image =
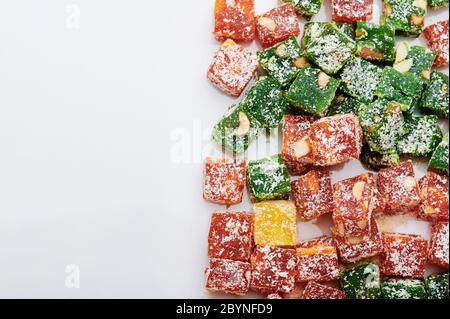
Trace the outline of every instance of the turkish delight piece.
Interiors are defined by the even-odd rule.
[[[366,264],[362,264],[346,270],[341,273],[341,285],[345,293],[347,299],[379,299],[381,295],[381,291],[380,274],[378,265],[373,263],[368,263]]]
[[[349,59],[353,56],[356,49],[355,41],[344,34],[332,23],[328,23],[323,29],[317,37],[306,45],[305,50],[306,57],[320,67],[322,70],[331,75],[337,73]]]
[[[292,3],[287,3],[282,5],[256,17],[256,35],[263,48],[267,48],[287,39],[291,36],[298,36],[300,32],[299,21],[294,7]]]
[[[442,7],[447,7],[449,3],[449,0],[427,0],[428,6],[432,7],[433,9],[444,8]]]
[[[339,81],[329,76],[321,70],[309,67],[303,67],[299,72],[296,78],[286,93],[286,99],[296,108],[303,112],[318,116],[322,116],[326,114],[331,103],[335,95],[335,93],[339,85]]]
[[[428,259],[431,263],[447,269],[449,269],[449,225],[448,221],[444,222],[440,222],[436,223],[432,226],[432,231]]]
[[[208,242],[208,257],[213,258],[226,259],[238,261],[249,261],[253,246],[254,215],[249,213],[239,212],[214,212],[211,218]]]
[[[297,180],[292,182],[291,187],[292,191],[291,195],[297,208],[297,215],[303,220],[311,220],[328,213],[331,213],[333,209],[333,190],[331,180],[330,173],[326,171],[311,170],[304,175],[300,176]]]
[[[267,298],[268,299],[283,299],[281,295],[277,293],[272,293],[268,295]]]
[[[289,108],[289,104],[284,98],[282,94],[282,89],[279,83],[274,79],[270,77],[260,77],[246,93],[241,103],[247,114],[258,122],[261,128],[273,128],[278,127],[283,117],[287,112]]]
[[[358,21],[366,21],[372,19],[373,5],[373,0],[332,0],[331,4],[332,12],[332,17],[333,21],[339,22],[350,23],[354,23]]]
[[[432,51],[425,47],[419,46],[408,46],[409,48],[408,53],[404,60],[396,60],[393,67],[402,72],[410,72],[418,76],[426,84],[430,79],[430,72],[436,57],[436,53]],[[401,43],[397,48],[397,50],[402,50],[402,45],[404,46],[406,45]],[[403,57],[400,52],[397,56],[401,58]]]
[[[376,222],[375,219],[372,219],[370,225],[370,231],[369,236],[362,237],[344,237],[340,236],[335,226],[332,230],[340,260],[346,263],[352,263],[375,256],[381,253],[382,249],[381,235]]]
[[[345,295],[344,292],[338,289],[318,283],[314,281],[310,281],[306,286],[304,290],[302,295],[303,299],[345,299]]]
[[[382,297],[384,299],[427,299],[427,293],[425,283],[423,280],[415,279],[410,279],[392,278],[383,282],[381,289]]]
[[[427,5],[426,0],[383,0],[383,6],[381,20],[382,24],[390,24],[395,27],[396,32],[404,35],[416,37],[421,33],[424,25],[425,17],[427,10]]]
[[[358,159],[360,154],[362,143],[362,131],[357,118],[352,114],[345,114],[322,118],[311,125],[311,134],[310,136],[312,148],[312,155],[314,160],[314,164],[318,166],[327,166],[339,164],[352,160]]]
[[[330,116],[341,114],[348,114],[352,113],[356,115],[358,114],[360,109],[362,108],[364,103],[361,102],[349,96],[347,96],[343,94],[338,94],[340,95],[336,95],[332,102],[327,115]]]
[[[427,289],[429,295],[429,299],[449,299],[449,273],[447,272],[448,273],[434,274],[430,276],[426,279]]]
[[[354,32],[352,24],[346,23],[326,22],[310,21],[305,24],[304,28],[304,32],[302,38],[302,48],[306,47],[308,43],[314,40],[319,37],[325,28],[329,23],[333,24],[337,29],[339,31],[351,39],[353,39],[353,34]]]
[[[448,197],[449,189],[449,180],[448,176],[442,175],[429,171],[426,175],[419,180],[421,199],[421,205],[419,215],[420,218],[432,221],[440,221],[449,219],[449,201]]]
[[[238,104],[230,108],[225,115],[213,129],[212,136],[213,140],[227,150],[235,154],[239,154],[244,152],[248,149],[249,145],[257,136],[259,127],[259,123],[253,118],[249,116],[243,105]]]
[[[443,137],[442,141],[440,143],[435,150],[430,160],[429,164],[429,168],[432,169],[444,172],[448,175],[449,171],[449,133],[446,133]]]
[[[308,64],[307,59],[302,55],[302,51],[296,38],[292,36],[281,42],[258,53],[259,61],[261,66],[266,72],[280,83],[284,87],[289,85],[296,76],[298,72],[298,70]]]
[[[287,199],[291,191],[291,181],[288,172],[281,155],[276,155],[268,157],[259,160],[249,161],[247,167],[247,183],[253,202],[258,201],[278,199]]]
[[[418,157],[431,157],[432,154],[441,141],[443,135],[439,125],[438,117],[434,115],[425,115],[423,116],[413,116],[405,119],[405,126],[408,133],[402,137],[400,139],[397,144],[397,148],[400,154],[406,154]]]
[[[296,213],[295,205],[289,201],[279,200],[281,201],[267,201],[256,203],[254,205],[255,220],[254,235],[255,244],[261,246],[295,246],[297,234]]]
[[[396,148],[394,148],[390,151],[383,153],[372,151],[370,147],[366,144],[364,144],[361,153],[360,159],[363,165],[367,166],[370,169],[377,171],[380,169],[399,164],[400,162],[400,158],[397,152]]]
[[[204,191],[203,195],[206,200],[216,203],[228,205],[241,203],[246,180],[246,163],[244,160],[234,159],[218,159],[206,158],[204,178]]]
[[[291,175],[298,175],[304,172],[309,167],[312,162],[311,153],[311,148],[309,138],[311,123],[318,119],[312,116],[306,116],[286,115],[284,118],[283,129],[282,127],[283,134],[282,153],[281,151],[282,157]]]
[[[292,291],[295,285],[296,265],[296,254],[295,249],[265,246],[267,247],[256,246],[251,258],[252,277],[251,282],[251,288],[259,292],[274,293],[288,293]]]
[[[227,94],[235,97],[240,96],[246,86],[253,77],[255,75],[258,64],[257,56],[229,39],[222,45],[220,49],[215,55],[212,63],[208,71],[207,77],[214,85]]]
[[[441,21],[426,27],[423,32],[425,37],[427,41],[428,47],[433,51],[437,53],[436,58],[433,65],[437,67],[449,65],[449,20],[444,20],[446,21]]]
[[[382,69],[358,57],[355,57],[347,62],[340,73],[341,85],[343,92],[360,101],[365,103],[372,102],[374,98],[374,94],[381,78]]]
[[[368,22],[357,22],[355,34],[355,38],[357,49],[357,55],[358,55],[367,60],[393,62],[395,58],[395,29],[389,24],[380,25]]]
[[[419,186],[416,180],[413,165],[411,161],[406,161],[397,165],[386,168],[379,171],[377,182],[378,189],[383,197],[386,201],[385,214],[399,214],[411,212],[416,213],[418,212],[420,201],[420,193]]]
[[[424,277],[427,258],[427,241],[418,235],[397,234],[391,233],[383,233],[382,237],[383,245],[383,251],[381,255],[381,272],[387,276],[392,276],[414,278],[422,278]]]
[[[206,272],[207,276],[206,287],[208,290],[228,293],[238,295],[244,295],[248,292],[251,278],[251,270],[250,263],[245,262],[213,258],[209,260],[209,264]]]
[[[338,255],[333,238],[325,236],[306,241],[302,241],[297,244],[297,282],[318,281],[330,281],[339,279],[339,272]]]
[[[449,76],[444,73],[436,71],[432,71],[430,77],[430,83],[426,87],[422,95],[421,100],[420,107],[427,112],[429,112],[443,118],[449,118]]]
[[[216,0],[215,3],[214,15],[215,19],[214,35],[218,41],[223,41],[227,39],[231,39],[237,41],[252,41],[255,37],[254,4],[254,0]]]
[[[366,173],[355,177],[343,180],[334,184],[333,195],[334,210],[332,216],[335,229],[340,237],[351,237],[355,240],[363,241],[365,237],[370,236],[370,226],[373,206],[372,205],[372,199],[374,194],[375,184],[373,173]]]
[[[281,0],[284,2],[293,4],[297,12],[308,19],[319,12],[320,9],[323,2],[323,0]]]

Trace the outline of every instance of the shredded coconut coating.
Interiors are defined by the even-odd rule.
[[[419,184],[420,188],[421,204],[419,214],[418,216],[423,219],[431,221],[444,221],[449,219],[449,180],[448,176],[442,175],[429,171],[425,176],[420,179]]]
[[[424,35],[428,43],[428,47],[433,51],[437,53],[437,56],[434,62],[435,67],[445,66],[449,64],[449,20],[444,20],[446,21],[441,21],[426,27],[423,32]]]
[[[218,41],[223,41],[227,39],[232,39],[236,41],[251,41],[255,38],[254,4],[254,0],[216,0],[214,13],[215,19],[214,35]]]
[[[366,21],[371,19],[373,11],[373,0],[332,0],[331,4],[332,10],[332,17],[333,21],[347,23],[353,23],[359,21]]]
[[[432,263],[448,270],[449,268],[449,222],[447,221],[445,222],[439,222],[433,225],[429,251],[428,260]]]
[[[211,258],[206,273],[207,278],[206,285],[206,289],[213,291],[218,291],[238,295],[244,295],[248,292],[251,278],[251,270],[250,263],[245,262]]]
[[[328,286],[312,281],[308,283],[303,292],[303,299],[345,299],[345,295],[344,292],[338,289]]]

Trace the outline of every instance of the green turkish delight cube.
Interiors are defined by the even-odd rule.
[[[353,38],[353,28],[352,24],[348,23],[324,22],[320,22],[314,21],[312,22],[307,22],[304,27],[304,32],[302,38],[302,47],[306,47],[308,43],[312,41],[321,36],[324,29],[329,23],[333,24],[339,31],[351,39]]]
[[[408,132],[397,142],[397,147],[400,154],[406,154],[418,157],[430,157],[442,139],[442,132],[439,126],[438,117],[434,115],[428,115],[424,116],[415,116],[405,119],[405,125]]]
[[[421,80],[413,74],[408,72],[402,73],[391,67],[384,67],[379,84],[375,92],[375,95],[380,98],[398,102],[401,106],[403,111],[407,111],[410,107],[414,98],[420,96],[423,86]]]
[[[355,38],[357,49],[357,54],[367,60],[383,61],[392,62],[395,58],[395,29],[389,24],[380,25],[367,22],[358,21],[356,25]]]
[[[440,274],[434,274],[430,276],[426,279],[426,282],[428,294],[429,299],[449,299],[449,273],[442,273]]]
[[[393,149],[388,152],[384,153],[380,153],[372,151],[368,145],[364,144],[361,152],[360,159],[363,164],[369,168],[377,171],[381,169],[396,165],[400,163],[400,158],[398,153],[396,149]]]
[[[359,57],[354,57],[345,64],[340,74],[341,84],[341,88],[345,93],[362,102],[372,102],[373,100],[375,91],[379,83],[382,71],[382,69],[366,61]]]
[[[401,279],[393,278],[383,282],[381,289],[382,297],[384,299],[427,299],[427,293],[424,281],[417,279]]]
[[[411,59],[412,63],[411,67],[408,71],[412,73],[417,75],[417,76],[427,82],[430,78],[431,67],[433,66],[434,61],[436,57],[436,53],[432,51],[425,47],[419,46],[411,46],[407,55],[406,60]]]
[[[212,137],[215,142],[221,145],[225,149],[237,154],[245,152],[252,140],[254,140],[258,133],[259,123],[247,113],[243,105],[239,104],[230,108],[225,116],[221,119],[219,123],[214,126],[212,134]]]
[[[291,190],[291,183],[287,168],[280,154],[273,156],[264,158],[259,160],[251,161],[247,164],[247,177],[248,187],[253,201],[259,201],[281,199],[286,199],[289,197]]]
[[[319,36],[309,42],[308,43],[305,48],[305,54],[308,59],[320,67],[324,71],[329,74],[336,74],[343,66],[354,54],[356,48],[354,40],[343,34],[333,23],[328,23],[321,32]]]
[[[341,273],[341,285],[345,293],[347,299],[379,299],[381,295],[380,282],[380,276],[379,269],[378,265],[371,263],[363,264],[347,270]]]
[[[360,109],[363,107],[363,103],[351,97],[347,96],[343,94],[339,94],[334,98],[330,107],[329,106],[328,116],[331,116],[339,114],[348,114],[352,113],[356,115],[358,114]]]
[[[297,77],[288,90],[285,95],[287,100],[296,108],[304,112],[315,115],[322,116],[326,114],[329,106],[334,98],[337,89],[339,85],[339,81],[329,76],[323,72],[321,70],[309,67],[304,67],[299,72]]]
[[[447,7],[449,3],[449,0],[428,0],[428,6],[429,6],[435,9],[440,8]]]
[[[404,120],[400,105],[396,101],[376,100],[372,103],[367,105],[361,109],[358,115],[359,121],[364,133],[364,137],[365,141],[369,146],[372,151],[383,154],[390,154],[390,157],[396,149],[398,140],[405,134],[405,129]]]
[[[289,111],[289,103],[285,100],[281,86],[275,79],[268,77],[260,77],[248,91],[242,101],[241,104],[248,115],[258,121],[260,127],[265,128],[273,128],[278,127],[283,117]]]
[[[298,13],[307,18],[311,17],[319,12],[322,4],[324,0],[282,0],[283,2],[288,3],[292,3]]]
[[[430,82],[425,89],[422,95],[421,103],[421,107],[425,110],[429,112],[437,115],[440,117],[449,118],[449,76],[441,72],[433,71],[430,77]]]
[[[446,133],[443,138],[441,142],[437,147],[434,152],[429,163],[429,168],[441,171],[446,172],[447,176],[449,173],[449,133]]]
[[[382,24],[391,24],[395,29],[397,33],[409,36],[418,36],[422,31],[427,10],[427,5],[426,0],[383,0],[383,7],[381,20]]]
[[[284,41],[273,46],[263,51],[258,53],[259,61],[263,69],[271,76],[277,80],[283,87],[289,85],[290,83],[295,77],[299,69],[299,62],[305,57],[302,57],[302,51],[295,37],[290,37]]]

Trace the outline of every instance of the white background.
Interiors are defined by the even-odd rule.
[[[206,81],[205,74],[213,54],[220,46],[211,35],[213,27],[213,0],[190,1],[106,0],[0,0],[0,297],[41,297],[202,298],[212,297],[203,289],[209,219],[211,211],[225,208],[202,201],[202,156],[213,152],[212,148],[201,149],[208,141],[208,131],[235,100],[221,94]],[[400,218],[394,230],[419,233],[428,238],[428,224]],[[326,219],[316,226],[311,223],[299,225],[299,238],[308,238],[328,232]],[[76,264],[80,271],[80,289],[66,288],[66,265]],[[337,180],[358,174],[363,169],[355,162],[338,168],[332,179]],[[256,11],[260,13],[275,6],[277,1],[256,0]],[[429,14],[426,25],[449,17],[445,10]],[[314,20],[330,20],[329,0],[325,0],[320,14]],[[183,163],[177,163],[180,135],[187,144]],[[77,8],[80,12],[78,29],[70,18]],[[246,198],[243,204],[232,209],[250,210],[251,206]],[[380,0],[376,0],[374,19],[378,20]],[[418,171],[419,176],[423,174],[423,164]]]

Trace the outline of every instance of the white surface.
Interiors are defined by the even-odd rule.
[[[203,289],[209,218],[212,211],[225,208],[202,201],[202,149],[210,140],[207,132],[235,100],[221,94],[206,81],[205,73],[218,44],[211,35],[213,23],[213,0],[190,1],[106,0],[1,0],[0,5],[0,297],[123,297],[127,298],[210,297]],[[176,163],[173,152],[180,129],[189,134],[186,163]],[[80,271],[80,289],[66,288],[66,265],[76,264]],[[335,181],[364,171],[356,161],[338,168],[332,177]],[[427,224],[408,221],[396,230],[429,236]],[[309,238],[320,234],[313,224],[301,224],[298,238]],[[81,11],[79,29],[71,29],[66,20],[76,7]],[[449,17],[445,9],[428,15],[426,25]],[[277,1],[256,0],[257,13],[275,6]],[[325,0],[321,13],[314,20],[330,20],[329,0]],[[265,141],[259,141],[259,157],[277,152],[276,148],[265,150]],[[251,206],[246,197],[244,203],[231,209],[250,210]],[[378,19],[380,0],[376,0],[374,18]],[[250,149],[250,157],[255,156],[256,144]],[[205,156],[215,149],[206,147]]]

